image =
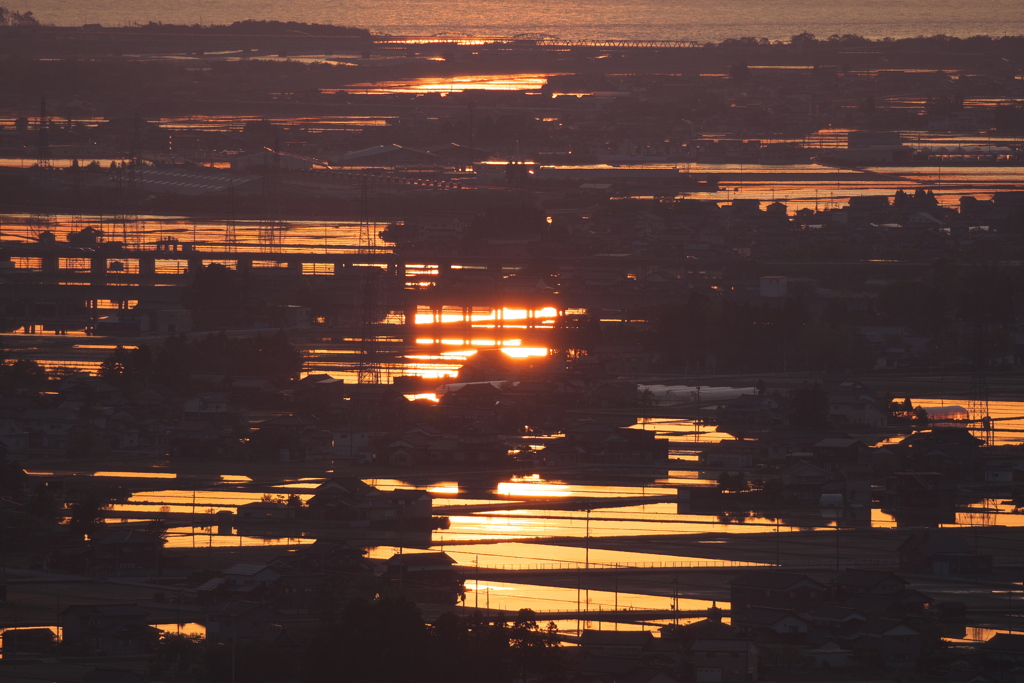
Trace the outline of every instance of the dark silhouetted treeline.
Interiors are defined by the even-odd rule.
[[[99,373],[103,379],[120,388],[136,388],[150,384],[160,384],[181,390],[187,389],[189,378],[192,374],[220,374],[236,377],[264,377],[282,381],[292,378],[300,371],[303,363],[301,352],[290,344],[285,333],[281,331],[274,334],[240,338],[232,338],[223,333],[190,339],[182,335],[168,337],[157,350],[143,344],[131,350],[119,346],[103,361]]]
[[[509,683],[514,680],[557,681],[562,679],[566,664],[552,623],[545,629],[538,625],[532,610],[520,610],[512,624],[489,620],[479,613],[464,617],[445,613],[432,625],[425,624],[415,604],[403,598],[382,598],[372,603],[362,600],[354,600],[326,622],[307,646],[301,665],[301,680],[322,683],[394,683],[416,680],[426,683],[468,683],[482,681]]]
[[[290,21],[256,20],[235,21],[229,25],[202,25],[198,24],[188,25],[166,24],[159,22],[152,22],[132,27],[128,30],[142,30],[163,33],[194,33],[244,35],[306,35],[315,36],[370,37],[370,31],[361,28],[314,23],[306,23]]]

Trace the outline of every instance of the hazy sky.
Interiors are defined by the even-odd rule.
[[[243,19],[275,19],[353,25],[386,32],[415,33],[456,32],[507,36],[523,32],[546,32],[566,37],[681,38],[705,41],[747,36],[783,39],[806,30],[823,37],[836,33],[852,33],[873,37],[901,37],[941,33],[963,36],[985,33],[992,35],[1024,35],[1024,3],[1020,0],[988,0],[982,3],[944,0],[754,0],[647,0],[593,0],[586,2],[539,0],[175,0],[15,0],[8,6],[19,11],[32,10],[42,22],[66,25],[97,23],[112,26],[151,21],[194,24],[228,23]]]

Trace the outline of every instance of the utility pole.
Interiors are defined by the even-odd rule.
[[[581,634],[581,619],[582,615],[581,606],[581,571],[579,566],[577,564],[577,634]]]
[[[678,624],[678,574],[672,578],[673,592],[673,601],[672,605],[673,617],[673,624],[677,626]]]
[[[37,127],[37,172],[35,173],[40,195],[35,201],[37,205],[29,219],[29,237],[37,239],[45,232],[49,231],[52,220],[51,212],[52,193],[54,189],[54,181],[49,136],[50,120],[47,110],[46,99],[44,95],[40,100],[40,106]]]
[[[617,613],[619,608],[618,607],[618,564],[616,564],[613,572],[614,594],[614,606],[616,614],[615,625],[615,629],[617,632],[618,618]]]
[[[224,249],[228,252],[236,252],[238,247],[237,240],[237,226],[235,204],[235,193],[233,181],[229,181],[227,196],[228,205],[227,220],[225,226],[225,244]]]
[[[777,514],[776,519],[775,539],[776,541],[776,559],[775,564],[777,567],[781,567],[780,538],[780,524],[781,518]]]
[[[589,526],[591,510],[589,506],[586,510],[585,551],[585,567],[589,575]],[[589,610],[589,583],[585,595],[585,604]]]
[[[837,516],[836,520],[835,547],[835,568],[837,572],[840,571],[840,526],[841,518]]]

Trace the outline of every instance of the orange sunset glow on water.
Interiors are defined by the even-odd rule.
[[[587,0],[177,0],[29,0],[1,12],[0,204],[0,530],[0,679],[281,682],[712,683],[954,680],[1007,683],[1019,662],[1024,534],[1024,162],[1024,14],[1020,0],[948,3],[870,0]]]

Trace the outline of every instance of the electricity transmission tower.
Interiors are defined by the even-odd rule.
[[[281,244],[281,240],[284,227],[281,215],[280,180],[281,170],[281,158],[278,149],[279,145],[275,144],[275,149],[264,148],[264,157],[262,183],[262,192],[263,208],[258,231],[258,239],[262,251],[267,252],[279,251]]]
[[[362,320],[361,324],[358,375],[358,383],[363,384],[381,384],[382,366],[379,345],[380,323],[387,313],[387,308],[384,302],[385,283],[383,270],[373,266],[364,266],[365,276],[363,283]],[[364,177],[362,181],[360,200],[360,231],[358,253],[371,254],[377,252],[377,238],[375,226],[370,219],[369,196],[369,180]]]

